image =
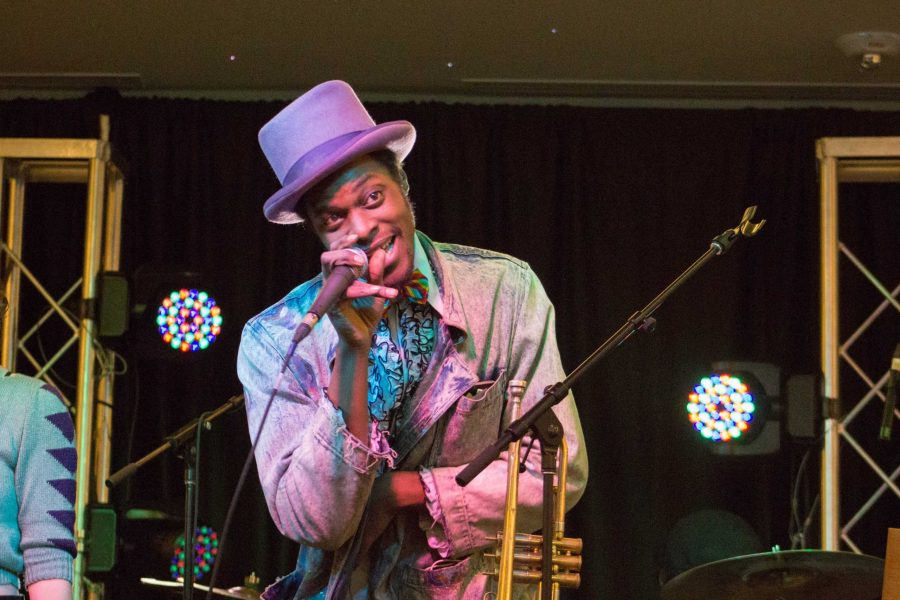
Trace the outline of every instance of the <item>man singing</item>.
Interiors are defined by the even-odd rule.
[[[404,121],[375,124],[349,85],[335,80],[317,86],[287,106],[259,131],[260,145],[283,187],[265,203],[264,214],[272,223],[305,223],[323,243],[322,275],[304,283],[246,324],[238,358],[238,373],[244,386],[251,439],[263,426],[255,457],[269,510],[278,530],[301,545],[296,571],[269,587],[263,598],[481,599],[490,588],[482,554],[502,528],[507,474],[505,452],[464,488],[453,478],[509,424],[506,383],[515,379],[529,382],[521,404],[525,411],[542,397],[544,388],[564,378],[556,341],[553,308],[534,272],[520,260],[487,250],[435,242],[416,229],[403,162],[416,140],[413,125]],[[296,348],[277,390],[273,388],[295,333],[332,270],[340,265],[366,269]],[[581,498],[587,477],[587,461],[577,412],[571,394],[552,409],[564,427],[569,449],[567,507]],[[533,531],[541,524],[540,452],[529,452],[519,483],[518,529]],[[274,396],[264,424],[262,419],[273,392]],[[528,597],[524,586],[515,597]]]

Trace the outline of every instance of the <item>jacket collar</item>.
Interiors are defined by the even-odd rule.
[[[436,303],[431,306],[438,312],[444,322],[452,330],[465,336],[466,329],[460,296],[452,277],[451,269],[435,247],[433,241],[426,235],[420,231],[416,231],[416,250],[421,249],[427,259],[433,279],[429,277],[429,285],[436,284],[436,288],[439,292],[439,307]],[[428,274],[423,269],[423,273]]]

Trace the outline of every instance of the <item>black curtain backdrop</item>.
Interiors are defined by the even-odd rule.
[[[376,121],[407,119],[416,125],[419,140],[407,162],[419,227],[435,239],[497,249],[530,262],[556,305],[559,343],[566,368],[573,368],[706,249],[712,237],[737,223],[745,207],[755,203],[767,224],[762,233],[709,263],[657,312],[657,332],[632,338],[582,379],[574,389],[588,444],[591,471],[587,492],[566,521],[568,533],[585,539],[585,564],[578,598],[656,598],[668,531],[682,517],[701,508],[725,509],[749,521],[766,546],[789,548],[790,493],[803,452],[814,451],[798,487],[801,512],[811,505],[819,484],[816,448],[784,440],[779,453],[752,458],[712,455],[685,423],[683,405],[692,382],[716,360],[751,360],[778,364],[784,376],[819,370],[819,209],[814,141],[823,136],[900,136],[900,113],[825,109],[745,110],[595,108],[427,103],[371,103]],[[161,280],[146,273],[192,269],[225,311],[224,333],[205,355],[179,361],[147,347],[134,322],[128,336],[107,341],[128,363],[116,386],[114,469],[157,447],[168,433],[241,390],[233,368],[242,323],[317,271],[319,244],[302,226],[274,226],[263,219],[261,205],[278,184],[256,143],[257,130],[286,103],[123,98],[113,91],[99,90],[79,100],[17,100],[0,102],[0,137],[98,137],[98,114],[110,114],[112,142],[126,173],[122,268],[142,295]],[[114,492],[123,544],[115,571],[105,577],[118,598],[149,593],[133,585],[136,576],[166,577],[171,538],[183,510],[182,462],[175,455],[156,460]],[[80,275],[83,216],[77,207],[84,188],[46,185],[28,189],[26,256],[59,288],[65,271]],[[891,289],[900,274],[898,184],[842,185],[842,237]],[[292,569],[296,549],[271,526],[254,471],[243,494],[223,561],[222,587],[236,585],[253,570],[267,583]],[[225,416],[205,435],[200,464],[200,521],[220,530],[249,442],[243,414]],[[883,557],[887,526],[898,526],[898,500],[888,492],[851,534],[864,552]],[[899,332],[896,312],[887,311],[866,338],[869,349],[850,350],[876,380],[885,371]],[[845,515],[852,515],[880,484],[852,453],[844,450]],[[881,301],[855,274],[845,278],[845,336]],[[897,464],[898,444],[875,444],[881,402],[874,402],[853,425],[853,434],[888,464]],[[173,516],[172,522],[145,522],[124,518],[129,508],[157,508]],[[853,404],[862,392],[850,374],[844,393]],[[817,543],[818,512],[810,542]]]

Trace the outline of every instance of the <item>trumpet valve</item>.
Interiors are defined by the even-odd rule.
[[[563,538],[553,539],[552,581],[562,587],[577,588],[580,584],[580,572],[582,565],[583,540],[579,538]],[[514,538],[513,571],[513,581],[517,583],[526,583],[535,584],[541,581],[542,565],[541,550],[544,536],[518,533]],[[495,552],[485,554],[487,575],[498,576],[501,560],[500,555],[504,537],[501,531],[495,538],[497,544]]]

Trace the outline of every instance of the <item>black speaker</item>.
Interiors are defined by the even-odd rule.
[[[131,315],[129,284],[128,279],[120,272],[105,272],[100,274],[98,285],[99,302],[96,317],[98,324],[98,336],[103,337],[117,337],[123,335],[128,329],[129,320]]]
[[[786,427],[788,435],[798,440],[813,440],[819,435],[821,427],[822,408],[820,389],[821,382],[820,378],[814,375],[793,375],[787,380]]]
[[[117,531],[117,515],[112,506],[107,504],[97,504],[87,506],[88,533],[86,543],[86,567],[88,572],[108,572],[112,570],[116,561]]]

